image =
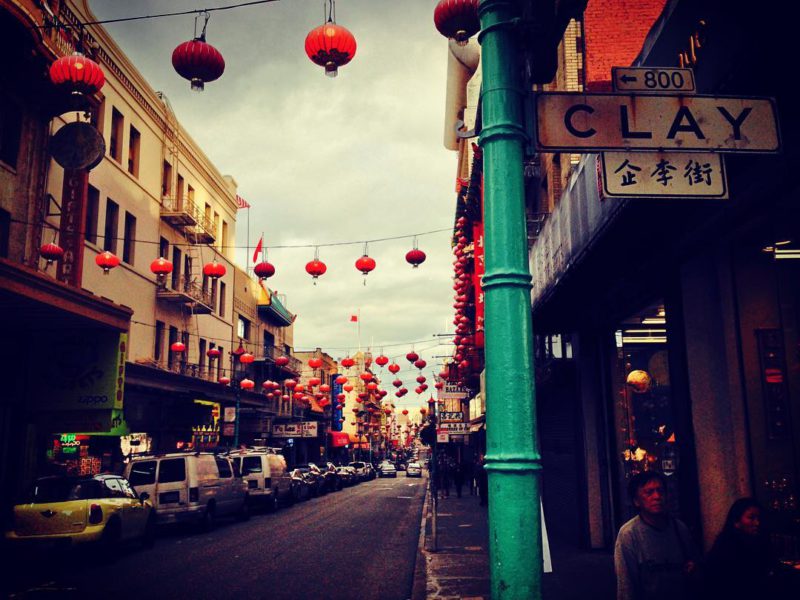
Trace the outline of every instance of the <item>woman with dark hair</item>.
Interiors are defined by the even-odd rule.
[[[768,537],[762,526],[762,508],[754,498],[742,498],[735,501],[730,509],[724,526],[711,549],[705,563],[705,576],[707,597],[716,597],[730,599],[776,598],[772,577],[777,562],[771,550]]]

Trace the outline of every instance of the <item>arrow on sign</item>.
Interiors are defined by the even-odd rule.
[[[638,79],[637,77],[626,75],[622,75],[620,79],[621,79],[622,82],[627,83],[637,81]]]

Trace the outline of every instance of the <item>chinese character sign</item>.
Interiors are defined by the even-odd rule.
[[[698,197],[728,199],[728,193],[726,176],[722,155],[712,153],[667,153],[603,152],[601,160],[601,175],[604,197],[636,197],[645,198],[666,197],[685,198]]]

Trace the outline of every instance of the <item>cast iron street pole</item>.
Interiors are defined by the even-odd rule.
[[[438,551],[438,487],[436,475],[438,468],[437,464],[438,456],[437,449],[438,451],[438,422],[435,409],[435,402],[431,396],[428,403],[429,407],[429,419],[434,431],[433,444],[433,460],[431,460],[431,469],[429,473],[430,479],[430,486],[432,495],[431,514],[432,542],[432,551]]]
[[[239,430],[240,408],[240,389],[241,383],[237,378],[238,371],[237,366],[241,357],[245,350],[240,339],[239,347],[231,353],[232,359],[232,372],[233,382],[235,386],[235,410],[234,433],[234,439],[233,448],[238,450],[239,444]]]
[[[532,332],[530,296],[531,280],[528,264],[523,172],[523,147],[526,137],[523,114],[524,93],[521,86],[513,19],[518,16],[519,2],[514,0],[481,0],[479,6],[481,29],[478,39],[482,47],[482,127],[480,139],[484,160],[485,236],[485,274],[482,279],[486,305],[485,321],[487,453],[485,457],[489,488],[489,551],[492,595],[494,599],[541,599],[542,548],[540,527],[539,478],[541,467],[536,435]]]

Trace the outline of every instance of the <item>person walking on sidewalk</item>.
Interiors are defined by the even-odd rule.
[[[658,600],[691,598],[693,576],[695,575],[698,557],[688,529],[684,523],[670,516],[667,508],[666,479],[662,474],[654,471],[645,471],[636,475],[630,480],[628,491],[631,499],[639,514],[621,527],[616,540],[614,555],[615,572],[617,577],[617,600]]]
[[[462,494],[462,489],[464,481],[464,468],[460,462],[456,462],[453,468],[452,474],[457,496],[460,499]]]

